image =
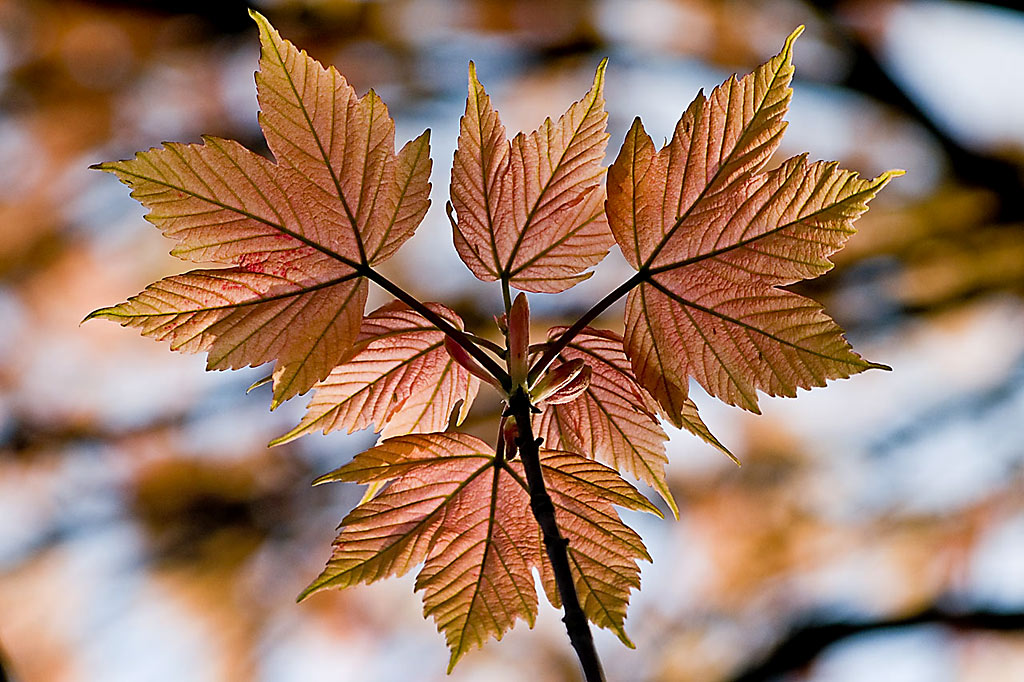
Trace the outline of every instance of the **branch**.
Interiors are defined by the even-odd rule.
[[[641,270],[611,292],[592,307],[571,326],[554,340],[546,344],[546,349],[544,353],[531,368],[529,374],[529,379],[531,383],[545,371],[550,364],[558,355],[585,327],[619,299],[643,281],[648,273]]]
[[[960,630],[1017,631],[1024,629],[1024,614],[986,611],[949,611],[934,607],[906,617],[863,621],[835,622],[812,622],[794,627],[763,659],[732,677],[730,682],[766,682],[803,668],[812,662],[826,649],[839,641],[865,633],[885,629],[908,627],[927,624],[939,624]]]
[[[603,682],[604,676],[590,630],[588,620],[580,605],[570,567],[567,549],[568,541],[561,536],[556,520],[554,505],[546,490],[539,458],[539,439],[534,438],[531,425],[532,409],[528,395],[520,387],[509,398],[509,412],[515,418],[518,431],[516,441],[530,490],[531,509],[541,529],[546,552],[550,561],[564,612],[563,620],[571,643],[581,664],[586,682]]]
[[[430,309],[411,294],[368,265],[361,265],[357,267],[359,273],[396,297],[425,318],[454,341],[461,346],[504,386],[509,386],[510,382],[507,372],[479,346],[473,341],[467,333],[460,330]]]

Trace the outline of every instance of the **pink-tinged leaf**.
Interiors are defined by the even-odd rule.
[[[277,262],[274,273],[236,268],[198,270],[160,280],[123,304],[95,311],[86,319],[101,317],[141,329],[143,335],[170,342],[171,349],[184,352],[207,352],[209,370],[233,369],[277,360],[272,379],[278,395],[291,396],[316,382],[322,366],[333,366],[351,344],[352,329],[358,329],[368,287],[351,272],[314,252],[295,262],[293,268]]]
[[[350,432],[372,425],[386,438],[413,433],[444,431],[452,412],[461,401],[457,423],[461,423],[475,399],[480,381],[452,359],[444,347],[445,335],[420,315],[397,300],[373,312],[363,320],[359,337],[352,352],[342,364],[334,368],[326,379],[316,384],[306,414],[294,429],[270,443],[276,445],[288,442],[313,431],[329,432],[344,429]],[[463,328],[462,321],[453,311],[439,304],[427,303],[429,308],[459,329]]]
[[[802,32],[801,28],[790,35],[781,53],[742,79],[730,77],[707,98],[701,92],[686,110],[677,124],[672,139],[664,149],[656,152],[639,119],[635,120],[616,161],[609,170],[609,197],[607,208],[611,229],[625,257],[636,269],[649,262],[675,230],[677,218],[699,211],[700,204],[714,201],[734,190],[752,173],[763,167],[779,144],[785,125],[783,118],[791,98],[792,44]]]
[[[407,144],[399,155],[395,155],[394,124],[383,101],[371,90],[360,99],[344,77],[333,67],[326,68],[285,39],[259,14],[251,12],[259,27],[261,46],[260,69],[256,76],[261,125],[273,155],[282,166],[293,169],[323,194],[319,199],[334,210],[326,214],[332,229],[352,237],[363,261],[375,264],[386,258],[411,236],[429,206],[429,177],[428,132]]]
[[[391,481],[380,493],[354,509],[342,522],[342,531],[335,541],[333,554],[324,571],[303,593],[303,597],[325,587],[345,587],[361,583],[369,583],[395,575],[402,575],[428,558],[435,544],[434,537],[446,519],[448,506],[472,496],[480,478],[488,484],[494,469],[487,445],[475,438],[455,433],[402,436],[384,441],[379,445],[357,455],[350,463],[315,482],[345,481],[371,484]]]
[[[623,349],[622,337],[610,331],[585,328],[568,344],[554,363],[556,368],[577,360],[586,362],[592,370],[590,384],[580,397],[571,402],[545,406],[537,421],[537,431],[549,446],[596,458],[621,471],[629,472],[656,489],[677,517],[678,509],[665,478],[666,451],[665,444],[667,437],[656,417],[657,405],[637,381]],[[702,423],[692,402],[688,402],[688,429],[724,452],[729,453]],[[556,327],[548,331],[548,339],[555,339],[565,331],[565,327]]]
[[[345,480],[365,483],[391,479],[391,483],[377,496],[356,508],[344,521],[326,570],[303,594],[329,586],[341,587],[403,573],[423,562],[415,587],[424,593],[425,614],[432,617],[446,637],[451,653],[450,668],[469,650],[483,645],[489,636],[501,637],[521,617],[532,625],[538,609],[532,569],[540,563],[540,549],[535,540],[538,528],[529,510],[529,495],[503,467],[495,465],[493,449],[481,440],[461,433],[411,435],[393,438],[365,452],[324,480]]]
[[[469,75],[469,94],[452,171],[451,197],[459,218],[453,232],[457,250],[469,269],[483,281],[505,280],[523,291],[560,292],[591,276],[586,270],[604,258],[613,242],[604,214],[603,159],[607,138],[603,95],[604,61],[598,68],[592,89],[555,122],[548,119],[531,135],[519,134],[509,143],[504,129],[471,64]]]
[[[326,69],[282,39],[260,14],[252,13],[260,28],[262,53],[257,77],[263,130],[278,161],[277,165],[233,142],[207,136],[201,145],[166,144],[163,148],[139,153],[134,159],[98,165],[132,187],[132,195],[150,210],[146,218],[177,243],[171,253],[186,260],[231,265],[223,270],[199,270],[159,281],[128,302],[90,314],[141,328],[146,336],[168,340],[174,349],[190,352],[208,351],[210,369],[234,368],[275,361],[273,407],[324,379],[350,349],[358,334],[368,287],[359,277],[372,265],[390,256],[412,233],[428,207],[430,159],[426,132],[395,154],[393,124],[383,104],[371,93],[359,100],[335,69]]]
[[[573,453],[541,450],[541,462],[562,536],[568,541],[567,550],[577,594],[583,609],[589,620],[601,627],[611,629],[629,648],[635,648],[623,628],[631,589],[640,588],[638,560],[652,561],[640,537],[621,521],[613,506],[645,511],[661,516],[660,512],[634,488],[610,468]],[[550,565],[546,560],[541,569],[542,583],[549,600],[558,609],[561,604]]]
[[[854,231],[853,223],[867,208],[867,204],[897,171],[867,181],[833,163],[810,163],[798,156],[769,171],[761,171],[777,146],[785,125],[782,119],[790,98],[792,44],[800,30],[788,37],[783,52],[741,80],[730,78],[706,99],[701,94],[682,116],[671,141],[658,151],[637,119],[609,173],[608,220],[625,257],[641,274],[627,301],[624,347],[640,384],[652,394],[670,420],[704,437],[707,428],[691,419],[696,413],[687,395],[689,377],[693,377],[711,394],[729,403],[757,412],[757,391],[793,397],[797,389],[824,385],[827,379],[842,378],[876,366],[851,351],[840,330],[813,301],[777,288],[824,272],[832,266],[828,259]]]
[[[303,592],[304,597],[320,589],[366,583],[406,573],[419,563],[423,566],[416,580],[416,589],[423,592],[424,612],[435,620],[451,651],[449,671],[468,650],[482,646],[491,635],[500,639],[519,617],[533,624],[538,608],[532,569],[550,577],[551,571],[540,540],[540,529],[532,514],[521,463],[498,462],[491,446],[472,436],[451,432],[410,435],[387,439],[316,482],[343,481],[385,485],[374,497],[365,500],[344,519],[331,558],[322,574]],[[611,469],[571,453],[541,451],[542,467],[566,538],[582,603],[589,618],[625,638],[622,626],[630,590],[639,585],[637,559],[650,560],[639,538],[620,521],[612,505],[657,513],[657,509]],[[551,590],[548,597],[557,603],[557,594]]]

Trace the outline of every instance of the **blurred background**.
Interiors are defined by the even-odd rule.
[[[745,464],[740,469],[686,433],[672,432],[669,479],[683,512],[679,522],[629,515],[653,555],[626,621],[637,650],[600,631],[597,642],[611,681],[1008,682],[1024,677],[1024,14],[988,3],[644,0],[407,0],[360,2],[265,0],[254,4],[292,41],[344,72],[360,93],[374,86],[397,119],[399,144],[431,127],[435,203],[412,242],[385,266],[389,274],[421,297],[455,306],[474,329],[486,330],[501,294],[472,277],[457,258],[443,210],[459,118],[464,108],[467,61],[473,59],[510,132],[532,129],[584,93],[602,56],[610,57],[606,90],[612,158],[635,114],[657,140],[666,138],[693,95],[774,55],[797,24],[808,26],[796,47],[795,93],[782,155],[808,152],[872,176],[891,167],[908,170],[877,199],[831,274],[796,288],[823,302],[861,353],[895,370],[864,374],[788,400],[764,400],[761,418],[719,405],[693,389],[707,423]],[[296,423],[305,398],[269,414],[266,389],[244,394],[262,370],[205,374],[203,357],[185,356],[105,321],[78,326],[85,313],[133,295],[153,279],[189,268],[166,254],[170,247],[116,179],[86,168],[166,141],[196,141],[204,133],[236,138],[261,151],[253,77],[258,57],[257,33],[240,0],[165,2],[0,0],[0,678],[25,682],[132,681],[567,681],[579,678],[557,611],[545,606],[534,629],[524,625],[469,656],[446,678],[447,652],[407,578],[293,602],[326,561],[336,525],[362,494],[357,487],[308,485],[375,441],[373,434],[313,436],[274,450],[264,444]],[[537,326],[561,323],[629,275],[616,251],[591,280],[560,297],[533,296]],[[491,438],[495,400],[482,397],[467,428]],[[601,320],[609,328],[621,327],[620,308]]]

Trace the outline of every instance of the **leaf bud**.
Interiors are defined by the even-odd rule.
[[[592,371],[591,367],[584,365],[581,370],[570,379],[551,391],[543,400],[549,404],[562,404],[570,402],[579,397],[589,387],[592,376]],[[568,365],[562,365],[551,373],[552,374],[559,369],[566,367]],[[584,362],[581,360],[577,360],[573,362]]]
[[[512,387],[525,386],[528,374],[529,330],[530,323],[528,302],[525,294],[520,293],[513,302],[508,317],[508,349],[509,353],[508,364]]]

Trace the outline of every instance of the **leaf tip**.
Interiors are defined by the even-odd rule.
[[[261,13],[252,8],[248,8],[248,13],[251,19],[259,25],[261,29],[265,26],[269,28],[270,22]]]
[[[805,31],[805,25],[801,24],[786,38],[782,53],[788,57],[791,56],[793,45],[798,37]]]
[[[104,318],[110,319],[117,316],[117,307],[105,307],[93,311],[89,313],[81,320],[80,325],[93,319]]]
[[[296,598],[296,603],[300,603],[304,601],[313,594],[321,589],[322,585],[319,578],[302,590]]]
[[[893,371],[893,367],[880,363],[869,362],[867,368],[868,369],[877,369],[887,371]]]
[[[297,438],[299,434],[295,434],[296,428],[284,434],[269,441],[267,445],[268,448],[279,446],[291,441]],[[316,481],[311,485],[317,485]]]
[[[272,375],[268,375],[261,378],[254,382],[246,389],[245,393],[248,394],[254,390],[258,388],[271,382],[272,380]]]
[[[599,64],[596,71],[593,83],[594,90],[603,86],[605,74],[608,62],[608,57],[604,57]]]
[[[906,174],[906,170],[902,169],[891,169],[880,174],[875,180],[879,188],[888,183],[891,179],[902,176]]]
[[[337,480],[337,470],[319,476],[311,482],[311,486],[314,487],[333,482]],[[276,440],[286,437],[283,436]]]

